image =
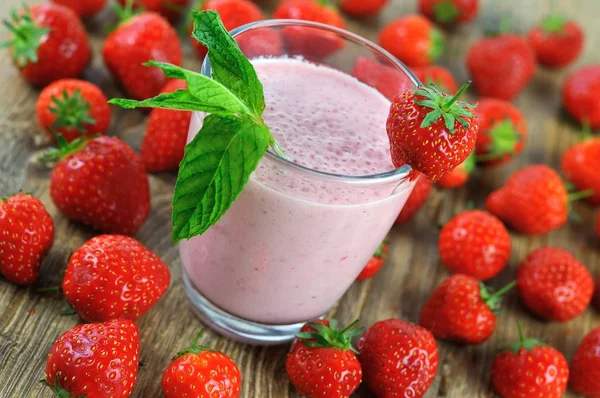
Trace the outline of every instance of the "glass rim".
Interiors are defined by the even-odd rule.
[[[317,28],[337,34],[347,40],[360,44],[381,55],[393,66],[410,79],[416,88],[422,84],[408,67],[389,52],[380,46],[365,38],[352,32],[326,24],[310,21],[294,19],[267,19],[246,24],[231,30],[230,33],[234,38],[239,35],[254,29],[268,27],[301,26]],[[287,159],[282,158],[268,149],[265,154],[268,158],[281,166],[293,168],[309,174],[313,174],[325,178],[337,180],[345,180],[345,182],[366,183],[375,181],[380,182],[385,182],[399,178],[406,178],[412,170],[410,166],[406,164],[398,168],[381,173],[360,175],[349,175],[326,172],[303,166]],[[206,76],[211,76],[211,68],[208,56],[206,56],[201,67],[201,73]]]

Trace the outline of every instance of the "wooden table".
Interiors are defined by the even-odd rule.
[[[423,304],[436,285],[448,275],[437,254],[438,223],[447,220],[471,200],[480,208],[487,193],[501,185],[511,172],[527,164],[545,162],[557,168],[562,151],[577,140],[577,128],[561,118],[560,91],[561,83],[567,72],[552,72],[540,69],[528,88],[515,102],[527,115],[530,137],[525,152],[508,166],[477,172],[466,188],[453,191],[437,191],[430,198],[427,205],[410,224],[392,230],[390,255],[385,267],[373,280],[355,284],[332,311],[330,315],[345,322],[360,317],[362,325],[367,326],[378,320],[396,316],[416,323]],[[92,230],[68,221],[57,212],[49,197],[49,170],[35,162],[36,152],[48,146],[36,122],[34,105],[38,92],[19,78],[5,52],[0,59],[0,172],[0,197],[21,189],[40,197],[55,218],[56,242],[43,264],[40,286],[59,284],[70,253],[96,233]],[[152,213],[136,237],[170,264],[174,282],[159,304],[140,320],[143,366],[140,370],[133,397],[161,397],[160,378],[173,353],[190,343],[202,325],[189,308],[180,279],[180,263],[177,250],[170,240],[170,203],[175,174],[151,175]],[[36,287],[15,287],[0,278],[0,398],[48,397],[51,393],[36,382],[42,378],[48,350],[58,336],[79,322],[78,317],[58,315],[64,307],[63,300],[53,295],[36,293]],[[534,317],[520,303],[515,292],[505,298],[505,308],[495,333],[489,341],[479,346],[463,346],[439,342],[440,364],[437,377],[425,397],[493,397],[489,379],[489,370],[495,351],[517,337],[515,319],[520,319],[528,336],[544,339],[570,358],[583,335],[600,324],[600,314],[591,308],[574,321],[562,324],[545,322]],[[298,397],[285,374],[284,364],[288,346],[265,348],[237,344],[208,331],[200,342],[225,352],[237,362],[243,374],[243,397],[268,398]],[[524,30],[548,12],[550,0],[485,0],[478,21],[448,33],[447,47],[441,63],[450,68],[460,82],[467,78],[463,60],[468,46],[481,36],[484,24],[500,15],[508,16],[516,28]],[[509,267],[490,282],[496,289],[510,281],[519,262],[533,249],[551,245],[571,249],[595,274],[600,268],[600,241],[593,235],[592,222],[593,209],[582,203],[574,206],[582,216],[582,224],[571,224],[548,235],[533,237],[513,234],[513,250]],[[577,66],[600,61],[594,50],[600,48],[600,28],[597,22],[600,6],[598,0],[557,1],[560,10],[584,24],[587,35],[585,51]],[[107,10],[104,15],[89,22],[95,53],[94,61],[83,76],[104,88],[109,97],[121,95],[103,66],[100,52],[103,30],[112,14]],[[144,131],[145,116],[141,112],[116,109],[110,134],[121,138],[138,150]],[[348,19],[350,29],[374,40],[379,28],[395,17],[415,11],[415,0],[391,0],[384,13],[377,18],[361,21]],[[9,8],[22,5],[23,0],[2,0],[0,4],[0,15],[7,16]],[[186,45],[187,67],[199,69],[199,64]],[[276,2],[263,0],[264,9],[270,12]],[[356,396],[371,397],[363,388]],[[7,33],[3,29],[0,41],[4,41]]]

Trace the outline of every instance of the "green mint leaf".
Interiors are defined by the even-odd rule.
[[[204,233],[211,226],[215,224],[237,198],[248,181],[250,175],[257,167],[271,141],[271,135],[267,126],[255,124],[251,119],[211,114],[205,119],[201,130],[191,142],[186,146],[184,158],[180,166],[173,199],[173,232],[172,237],[174,242]]]
[[[237,44],[224,27],[217,12],[211,11],[193,11],[192,16],[194,23],[192,36],[208,48],[208,55],[211,65],[213,79],[222,84],[242,100],[250,109],[254,115],[259,116],[263,113],[265,106],[263,87],[252,65],[239,48]]]

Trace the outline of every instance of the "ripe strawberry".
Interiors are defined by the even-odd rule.
[[[595,205],[600,205],[600,176],[597,171],[600,170],[600,137],[586,139],[583,141],[570,147],[563,155],[561,161],[561,167],[567,179],[575,185],[580,190],[586,190],[590,189],[594,191],[594,194],[586,199],[591,203]]]
[[[511,100],[519,94],[532,78],[535,72],[535,55],[525,39],[512,33],[505,33],[497,36],[480,39],[468,50],[466,63],[470,74],[474,81],[475,87],[482,96],[492,97],[507,100]]]
[[[140,158],[128,145],[116,138],[102,136],[95,139],[80,138],[67,144],[59,135],[59,148],[47,157],[60,159],[52,171],[50,185],[51,198],[58,209],[69,218],[89,225],[105,233],[134,234],[144,222],[150,210],[150,194],[147,176]]]
[[[599,239],[600,237],[600,213],[599,211],[596,221],[596,233],[598,237]],[[600,309],[600,304],[599,307]]]
[[[418,67],[427,66],[435,63],[442,53],[444,45],[442,33],[432,25],[430,21],[419,15],[407,15],[394,20],[382,29],[379,36],[379,42],[382,47],[410,67]]]
[[[469,22],[475,18],[478,12],[479,6],[479,0],[419,0],[419,6],[420,12],[426,16],[432,21],[443,24],[449,24]]]
[[[393,225],[398,225],[403,224],[409,221],[425,203],[431,192],[433,185],[425,175],[421,175],[417,181],[413,190],[402,209],[402,210]]]
[[[381,268],[385,261],[387,255],[388,249],[388,244],[387,240],[384,240],[377,249],[367,264],[358,276],[356,280],[360,281],[371,278],[376,275]]]
[[[133,4],[134,8],[156,13],[158,13],[172,23],[176,23],[186,12],[186,8],[190,2],[190,0],[133,0]],[[128,0],[117,0],[122,6],[126,6]]]
[[[388,0],[342,0],[340,4],[340,8],[346,13],[359,17],[367,17],[372,16],[379,13],[388,2]]]
[[[38,279],[41,261],[53,245],[54,237],[54,223],[51,217],[40,200],[28,194],[19,193],[4,199],[0,197],[0,230],[2,234],[0,241],[0,272],[9,282],[17,284],[32,284]]]
[[[591,398],[596,398],[600,397],[600,326],[589,332],[580,343],[572,359],[570,369],[569,387],[574,391],[583,396]]]
[[[399,94],[415,86],[407,76],[391,66],[384,65],[373,59],[358,56],[351,74],[353,76],[362,82],[374,88],[391,101]]]
[[[34,5],[19,13],[15,9],[11,14],[11,20],[4,22],[14,34],[13,38],[4,45],[9,47],[12,57],[13,64],[18,68],[22,77],[35,86],[44,86],[53,81],[64,78],[73,78],[79,76],[87,66],[91,58],[91,49],[85,29],[78,17],[73,11],[63,6],[49,3]]]
[[[443,92],[452,94],[459,90],[456,82],[450,71],[443,67],[435,65],[411,68],[415,75],[423,84],[427,86],[433,83]]]
[[[192,346],[178,353],[163,374],[162,383],[162,392],[166,398],[197,397],[204,397],[235,398],[239,397],[242,378],[237,365],[225,354],[197,344],[202,332],[201,330],[193,342]]]
[[[495,390],[504,398],[540,397],[549,398],[561,398],[566,390],[569,373],[567,362],[563,355],[557,350],[534,339],[525,339],[519,324],[519,335],[520,341],[512,344],[503,352],[496,355],[491,370],[491,377]]]
[[[279,31],[275,29],[264,27],[259,28],[261,29],[252,30],[248,30],[241,34],[236,36],[235,39],[239,47],[247,58],[262,57],[274,57],[281,56],[284,50],[281,36]]]
[[[591,129],[600,128],[600,65],[596,64],[583,67],[570,74],[564,82],[562,91],[563,105],[572,117],[582,124],[587,123]]]
[[[90,398],[111,397],[127,398],[132,392],[136,379],[139,363],[140,340],[137,326],[131,320],[113,320],[103,323],[82,324],[74,327],[58,338],[51,348],[46,366],[44,384],[48,385],[58,397],[86,397]]]
[[[534,51],[536,55],[538,62],[550,68],[558,68],[566,66],[575,61],[579,56],[583,48],[584,38],[584,34],[578,23],[574,21],[568,21],[560,15],[551,15],[544,19],[539,26],[535,26],[529,31],[528,36],[529,43]]]
[[[73,79],[61,79],[52,83],[42,90],[36,104],[37,117],[40,125],[51,138],[56,139],[52,131],[62,135],[69,142],[83,135],[104,134],[109,127],[111,115],[111,110],[106,98],[100,88],[89,82]]]
[[[157,14],[148,12],[126,18],[105,40],[103,48],[103,57],[108,68],[115,78],[133,99],[141,100],[156,96],[169,80],[159,68],[143,66],[146,61],[153,60],[181,65],[182,59],[182,49],[176,32],[163,17]]]
[[[286,359],[286,371],[291,382],[295,386],[299,393],[310,398],[318,397],[339,398],[347,398],[357,389],[362,379],[362,370],[351,345],[352,337],[362,332],[362,328],[354,329],[358,320],[343,329],[338,329],[336,320],[321,320],[304,324]]]
[[[464,185],[467,182],[475,168],[475,157],[473,151],[464,161],[450,172],[450,173],[443,176],[437,181],[437,185],[442,188],[449,189],[457,188]]]
[[[363,368],[365,382],[373,393],[380,398],[407,397],[422,397],[433,381],[438,367],[438,349],[433,335],[426,329],[399,319],[389,319],[374,323],[359,341],[358,345],[360,352],[359,360]]]
[[[586,309],[592,298],[594,287],[594,283],[590,274],[586,267],[581,263],[569,252],[563,249],[547,247],[534,250],[518,268],[517,277],[518,290],[522,299],[529,309],[541,317],[550,320],[564,322],[574,318],[581,314]]]
[[[106,4],[106,0],[83,0],[85,1],[77,0],[51,0],[52,2],[66,7],[71,9],[79,16],[84,18],[93,16],[99,13],[104,8]]]
[[[492,98],[484,98],[479,103],[475,111],[479,126],[479,133],[476,143],[476,150],[477,160],[488,165],[499,165],[510,161],[512,157],[519,153],[523,150],[527,136],[527,126],[524,117],[517,107],[511,103],[506,101]]]
[[[500,307],[501,296],[514,286],[514,282],[495,293],[491,294],[487,287],[474,277],[461,274],[456,274],[448,278],[438,286],[425,305],[420,316],[420,325],[430,331],[436,338],[468,344],[478,344],[487,340],[492,334],[496,325],[496,315],[499,311]]]
[[[476,115],[471,111],[474,106],[457,100],[467,87],[467,83],[453,96],[441,92],[434,84],[427,87],[421,87],[400,94],[392,103],[387,123],[387,131],[390,142],[390,148],[393,164],[398,167],[406,163],[416,170],[426,175],[432,182],[436,182],[442,176],[449,173],[466,159],[474,148],[478,130]]]
[[[451,272],[466,274],[481,280],[486,280],[494,277],[505,267],[510,257],[511,247],[511,241],[508,232],[500,220],[485,211],[477,210],[468,210],[456,216],[445,225],[440,232],[439,245],[440,256],[443,263]]]

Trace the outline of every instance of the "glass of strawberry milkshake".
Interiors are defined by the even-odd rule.
[[[240,341],[257,344],[276,344],[292,340],[304,322],[318,318],[325,314],[352,284],[390,229],[412,190],[415,182],[409,179],[410,166],[395,169],[392,164],[386,127],[391,98],[403,90],[417,87],[418,81],[406,67],[382,48],[352,33],[322,24],[292,20],[271,20],[250,24],[237,29],[232,34],[245,54],[251,61],[264,88],[266,107],[263,117],[283,151],[281,157],[268,151],[238,198],[224,216],[203,234],[181,242],[180,251],[186,292],[196,311],[206,324],[221,333]],[[193,113],[188,140],[192,139],[202,127],[204,114]],[[207,59],[202,68],[203,75],[211,77],[211,66]]]

